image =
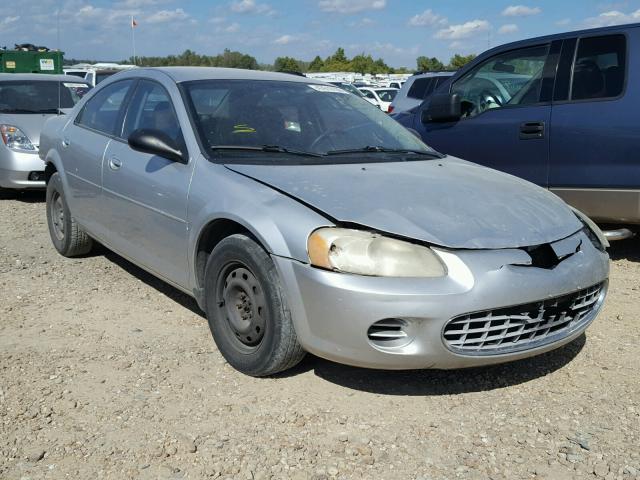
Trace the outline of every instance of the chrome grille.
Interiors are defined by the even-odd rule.
[[[604,284],[600,284],[569,294],[551,299],[532,303],[463,315],[450,320],[444,327],[443,338],[445,345],[454,352],[470,355],[482,355],[501,354],[534,348],[561,339],[591,321],[595,317],[591,313],[597,311],[603,296]]]

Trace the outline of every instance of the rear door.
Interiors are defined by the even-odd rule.
[[[596,219],[622,221],[638,219],[640,204],[638,199],[640,188],[639,140],[640,122],[637,107],[640,103],[640,89],[636,88],[640,77],[640,63],[631,46],[640,44],[640,29],[636,28],[594,36],[585,36],[565,42],[554,95],[551,130],[550,188],[566,200]]]
[[[551,98],[555,73],[561,42],[553,42],[500,52],[478,64],[467,73],[452,83],[449,91],[460,94],[463,106],[463,118],[456,122],[438,123],[423,123],[417,113],[415,127],[429,145],[442,152],[513,174],[543,186],[547,184],[549,152],[549,124],[551,116]]]
[[[86,228],[93,232],[98,232],[100,225],[98,219],[100,215],[100,192],[102,184],[102,161],[107,145],[114,134],[117,125],[124,112],[125,101],[132,85],[133,80],[122,80],[100,90],[88,100],[73,122],[69,122],[64,130],[62,144],[62,155],[69,192],[68,201],[74,214]]]
[[[112,233],[113,248],[134,259],[166,279],[180,285],[187,285],[188,262],[187,227],[187,196],[193,167],[191,162],[186,165],[154,155],[135,151],[129,147],[126,139],[134,131],[140,129],[160,130],[171,137],[186,151],[174,104],[169,92],[158,82],[144,79],[139,81],[132,96],[121,133],[108,145],[103,164],[103,198],[105,215],[104,219]]]

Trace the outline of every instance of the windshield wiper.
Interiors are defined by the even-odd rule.
[[[41,110],[21,109],[4,109],[0,110],[0,113],[13,114],[38,114],[59,113],[60,109],[56,108],[46,109]]]
[[[434,151],[430,152],[428,151],[409,149],[402,149],[388,148],[380,146],[365,146],[365,147],[350,149],[333,150],[326,152],[326,155],[338,155],[356,153],[375,153],[379,152],[384,153],[392,153],[411,154],[424,155],[437,158],[443,158],[442,155]]]
[[[288,154],[312,157],[322,157],[321,154],[293,149],[286,147],[275,145],[249,146],[233,145],[212,145],[210,150],[229,150],[250,151],[254,151],[276,153],[284,153]]]

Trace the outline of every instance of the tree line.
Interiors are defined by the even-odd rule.
[[[204,66],[305,73],[310,72],[350,72],[366,74],[410,73],[416,71],[432,71],[455,70],[460,68],[473,59],[475,55],[465,55],[455,54],[446,65],[435,57],[420,56],[416,60],[416,67],[412,69],[405,67],[396,68],[388,66],[382,58],[375,59],[369,54],[361,53],[348,59],[343,48],[338,48],[334,54],[323,59],[319,55],[310,61],[306,61],[287,56],[277,57],[273,64],[260,64],[253,56],[228,49],[217,55],[209,55],[199,54],[189,49],[178,55],[156,56],[142,56],[136,58],[136,65],[153,67],[164,66]],[[135,63],[133,57],[120,63],[131,64]]]

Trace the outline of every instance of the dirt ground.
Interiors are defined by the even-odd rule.
[[[507,365],[462,371],[383,372],[347,367],[309,356],[294,370],[275,378],[257,379],[244,376],[226,365],[211,338],[205,318],[192,300],[107,250],[86,258],[70,260],[57,255],[49,241],[41,193],[0,198],[0,479],[192,479],[209,478],[258,479],[526,479],[640,479],[640,332],[640,239],[614,244],[609,298],[602,314],[581,339],[553,353]]]

